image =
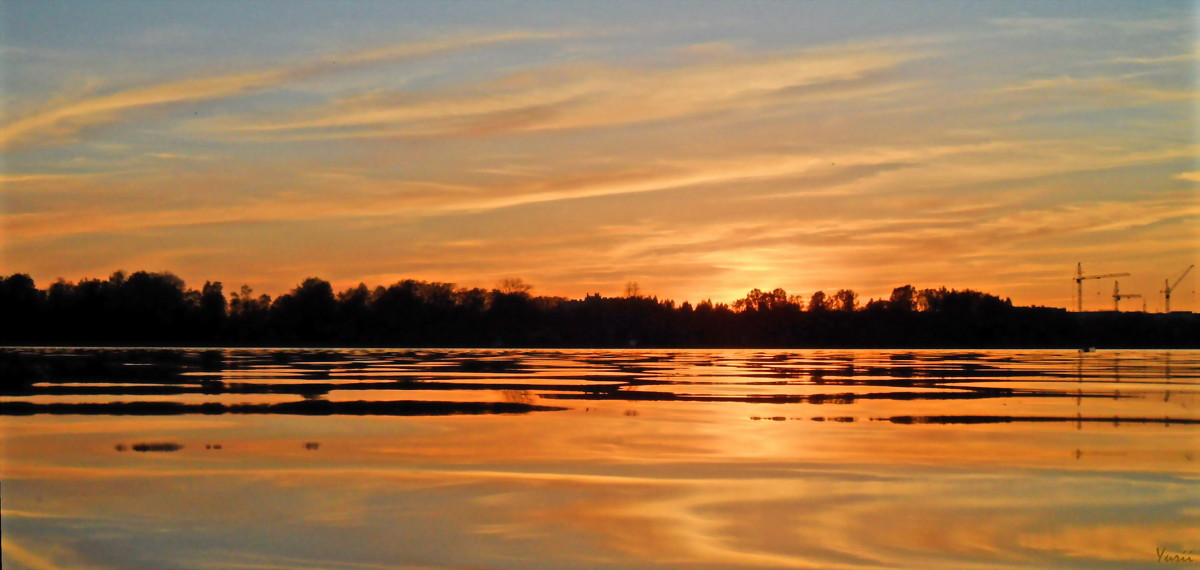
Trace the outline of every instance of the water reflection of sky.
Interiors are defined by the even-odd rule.
[[[1034,422],[965,424],[899,423],[874,419],[898,416],[999,415],[1195,416],[1197,354],[1172,354],[1171,397],[1163,401],[1163,355],[1123,353],[1122,366],[1153,382],[1142,395],[1122,377],[1121,397],[1080,398],[1035,396],[956,400],[859,399],[843,404],[544,398],[542,391],[466,390],[362,391],[362,397],[459,398],[472,391],[484,399],[562,403],[565,411],[519,414],[411,417],[366,416],[186,415],[155,417],[53,415],[1,416],[4,568],[90,567],[311,568],[480,567],[912,567],[1125,567],[1154,565],[1157,547],[1176,552],[1198,549],[1200,432],[1194,424]],[[675,372],[661,359],[631,365],[607,353],[585,353],[625,374],[692,378],[737,377],[759,383],[763,357],[738,353],[736,366],[725,363],[722,353],[683,354],[688,363]],[[1069,389],[1103,393],[1117,389],[1100,364],[1082,362],[1090,371],[1074,384],[1072,355],[1050,354],[1033,384],[1067,382]],[[166,453],[119,452],[114,446],[167,441],[182,447]],[[814,388],[801,372],[800,384],[755,384],[748,390]],[[880,353],[852,353],[854,369],[869,369]],[[1012,366],[1031,370],[1030,360],[1011,359]],[[556,365],[587,376],[586,366]],[[1011,357],[1014,353],[986,353],[987,358]],[[719,383],[722,395],[736,379]],[[524,365],[527,375],[544,369]]]

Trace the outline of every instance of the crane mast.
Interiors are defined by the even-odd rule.
[[[1081,263],[1077,263],[1077,271],[1074,279],[1077,286],[1077,312],[1083,312],[1082,305],[1083,291],[1082,284],[1085,279],[1097,279],[1117,277],[1129,276],[1129,273],[1116,273],[1096,275],[1083,275]]]
[[[1114,281],[1113,299],[1114,303],[1114,311],[1119,311],[1119,302],[1121,299],[1136,298],[1140,298],[1143,296],[1139,294],[1121,294],[1119,290],[1119,281]]]
[[[1164,288],[1161,292],[1164,293],[1165,308],[1165,312],[1169,313],[1171,312],[1170,305],[1171,293],[1179,284],[1195,265],[1189,265],[1179,277],[1175,281],[1173,284],[1169,284],[1169,279],[1164,281]]]

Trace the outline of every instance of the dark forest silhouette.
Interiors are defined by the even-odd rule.
[[[1184,347],[1200,348],[1200,314],[1071,313],[1059,308],[1013,306],[1010,300],[974,290],[917,289],[909,285],[895,288],[888,299],[872,299],[860,306],[856,292],[844,289],[828,295],[818,290],[806,300],[778,288],[768,292],[755,289],[731,305],[706,301],[693,305],[639,295],[637,286],[627,287],[627,296],[574,299],[530,295],[528,283],[510,278],[493,290],[456,288],[454,284],[408,280],[372,289],[363,284],[336,293],[328,281],[311,277],[275,300],[244,287],[226,297],[220,282],[206,282],[200,290],[190,289],[173,273],[129,273],[116,272],[106,280],[57,281],[42,291],[27,274],[15,274],[0,280],[0,343],[15,344],[322,346],[480,347]]]

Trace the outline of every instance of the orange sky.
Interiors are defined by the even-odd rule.
[[[620,294],[628,280],[662,298],[732,301],[753,287],[803,294],[851,287],[866,297],[886,296],[897,284],[982,289],[1027,304],[1072,306],[1074,264],[1091,273],[1129,272],[1121,291],[1144,294],[1148,310],[1162,310],[1162,283],[1200,260],[1196,13],[1191,3],[763,3],[623,3],[610,10],[583,3],[452,4],[430,3],[222,3],[217,5],[41,2],[3,4],[0,158],[0,273],[28,272],[44,287],[57,278],[105,277],[115,269],[173,271],[195,288],[209,279],[276,295],[315,275],[342,287],[414,278],[490,288],[509,275],[534,283],[536,295]],[[1085,308],[1111,308],[1111,280],[1086,282]],[[1195,271],[1175,290],[1172,309],[1198,310]]]

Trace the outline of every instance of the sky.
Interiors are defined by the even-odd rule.
[[[7,0],[0,7],[0,274],[27,273],[43,288],[57,279],[102,278],[117,270],[172,271],[197,289],[206,279],[277,296],[312,275],[345,287],[385,285],[407,278],[486,288],[519,276],[543,296],[622,295],[628,282],[662,299],[732,301],[754,288],[783,288],[793,295],[852,288],[864,299],[888,296],[895,286],[971,288],[1011,298],[1018,305],[1074,306],[1076,263],[1088,274],[1127,272],[1119,281],[1125,309],[1163,310],[1162,286],[1200,261],[1200,4],[1193,2],[818,2],[451,2],[351,1],[68,2]],[[1084,309],[1111,309],[1113,278],[1084,281]],[[1172,309],[1198,311],[1197,270],[1191,270],[1172,294]]]

